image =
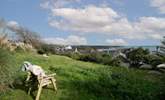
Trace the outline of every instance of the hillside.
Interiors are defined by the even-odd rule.
[[[55,55],[52,55],[46,58],[41,55],[29,53],[17,53],[12,55],[15,57],[13,68],[18,72],[15,73],[16,79],[16,83],[11,91],[0,95],[0,100],[32,100],[36,94],[35,90],[31,96],[27,95],[26,90],[22,82],[25,78],[26,74],[20,71],[19,71],[22,61],[29,61],[35,64],[42,66],[44,70],[45,70],[49,73],[56,73],[57,84],[58,88],[57,95],[52,89],[44,88],[41,95],[41,100],[164,100],[165,98],[165,80],[164,82],[165,75],[149,74],[146,70],[133,69],[129,69],[118,67],[105,66],[103,65],[85,62],[77,61],[67,57]]]

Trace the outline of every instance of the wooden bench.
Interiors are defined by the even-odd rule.
[[[44,86],[47,86],[51,84],[53,85],[55,92],[57,91],[56,80],[54,77],[56,74],[55,73],[53,74],[47,75],[43,77],[39,76],[41,77],[37,77],[38,84],[38,88],[37,95],[35,99],[35,100],[39,100],[42,89]],[[32,87],[29,87],[28,93],[30,96],[30,94]],[[30,75],[32,74],[28,74],[27,81],[30,79]]]

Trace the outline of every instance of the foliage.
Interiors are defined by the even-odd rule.
[[[37,52],[40,54],[47,54],[51,53],[52,54],[56,54],[55,50],[54,45],[50,45],[43,43],[42,43],[40,47],[41,48],[38,48]]]
[[[151,54],[144,56],[144,63],[152,65],[153,69],[156,69],[156,66],[160,64],[164,63],[164,61],[163,57],[152,54]]]
[[[1,37],[0,35],[0,46],[1,48],[5,48],[9,50],[13,49],[12,48],[11,43],[9,42],[7,38],[7,34],[0,33]]]
[[[85,54],[75,53],[68,53],[64,54],[63,52],[63,55],[70,57],[77,60],[89,62],[92,62],[100,64],[109,65],[116,66],[117,65],[118,66],[120,62],[120,59],[118,58],[112,59],[111,55],[106,53],[92,53],[88,54],[90,53]]]
[[[149,50],[141,48],[136,48],[138,49],[134,49],[126,54],[128,59],[129,60],[131,65],[135,67],[138,67],[142,64],[140,63],[144,63],[145,57],[145,56],[149,54]]]
[[[73,53],[75,52],[71,53],[73,52],[69,53],[67,53],[63,55],[68,55],[66,56],[73,58],[71,59],[79,60],[80,60],[80,59],[82,55],[83,54],[77,53]]]
[[[120,64],[121,60],[120,58],[116,58],[112,59],[112,60],[109,65],[115,66],[119,66],[120,68]]]
[[[43,43],[38,33],[32,31],[26,28],[19,25],[8,25],[8,22],[3,19],[0,18],[0,32],[2,29],[2,33],[4,33],[10,35],[11,35],[10,31],[13,31],[12,32],[12,36],[14,36],[14,38],[18,41],[20,41],[26,44],[30,44],[31,45],[35,48],[37,49],[40,48],[41,44]],[[5,31],[5,30],[9,30],[9,31]],[[13,33],[14,33],[16,34],[13,35]]]
[[[15,47],[15,51],[18,52],[25,52],[25,50],[19,46],[16,48]],[[27,51],[27,50],[26,49],[26,51]]]
[[[1,92],[5,91],[8,87],[8,85],[11,85],[13,81],[14,72],[15,70],[13,68],[14,65],[13,64],[14,59],[12,55],[7,49],[1,48],[0,49],[0,92]]]
[[[26,44],[30,44],[31,45],[35,48],[39,48],[42,43],[42,42],[39,35],[38,34],[38,33],[32,31],[27,29],[27,28],[19,26],[18,25],[16,30],[14,27],[8,27],[11,31],[15,32],[15,33],[18,37],[18,39]]]
[[[102,56],[100,54],[96,53],[93,53],[89,54],[85,54],[81,55],[80,59],[79,60],[86,61],[89,62],[87,61],[92,62],[101,63],[102,61]]]

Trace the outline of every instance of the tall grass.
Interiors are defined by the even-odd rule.
[[[8,40],[7,37],[7,35],[2,35],[4,36],[0,36],[0,46],[1,48],[5,48],[11,50],[12,49],[11,45]]]
[[[14,59],[11,53],[8,49],[5,49],[0,47],[0,92],[3,92],[7,90],[9,85],[11,85],[13,81],[14,70],[13,67]]]
[[[54,55],[51,55],[47,58],[44,57],[40,55],[35,54],[23,53],[18,53],[14,55],[16,60],[15,64],[20,65],[22,61],[27,60],[35,64],[42,66],[43,69],[48,72],[57,74],[56,78],[57,80],[58,91],[55,95],[54,91],[49,88],[44,88],[41,94],[41,100],[165,100],[165,82],[164,80],[165,76],[162,75],[148,74],[146,70],[130,69],[115,67],[107,66],[99,64],[85,62],[77,61],[67,57]],[[28,100],[32,100],[32,97],[36,96],[36,91],[32,92],[33,96],[31,96],[27,95],[26,91],[20,87],[16,87],[18,88],[13,89],[13,91],[7,94],[3,95],[3,97],[0,96],[0,99],[5,100],[21,100],[23,99]]]

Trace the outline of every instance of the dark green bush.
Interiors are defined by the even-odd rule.
[[[154,69],[156,69],[156,66],[165,62],[163,58],[163,57],[155,55],[146,55],[144,58],[144,62],[148,64],[151,64]]]
[[[40,49],[36,51],[38,52],[36,53],[41,54],[45,54],[46,52],[42,49]]]
[[[37,50],[38,54],[47,54],[51,53],[52,54],[56,54],[54,47],[54,45],[42,44],[39,49],[38,47]]]
[[[61,55],[64,55],[70,57],[74,59],[88,62],[92,62],[101,64],[115,66],[119,66],[120,64],[120,60],[121,62],[120,58],[116,58],[112,59],[111,55],[110,55],[106,53],[95,53],[87,54],[73,53],[64,53]]]
[[[79,53],[69,53],[69,55],[68,56],[74,59],[79,60],[81,56],[81,54]]]
[[[142,63],[146,62],[145,61],[145,56],[148,55],[149,55],[149,50],[148,49],[138,48],[136,49],[135,49],[131,51],[126,54],[128,59],[130,62],[131,66],[135,67],[139,67],[141,64]]]
[[[102,59],[101,55],[96,53],[91,53],[93,54],[85,54],[81,55],[80,59],[79,60],[92,62],[101,63],[102,63]]]
[[[109,65],[116,66],[120,66],[120,62],[121,62],[120,58],[117,58],[113,59]]]

